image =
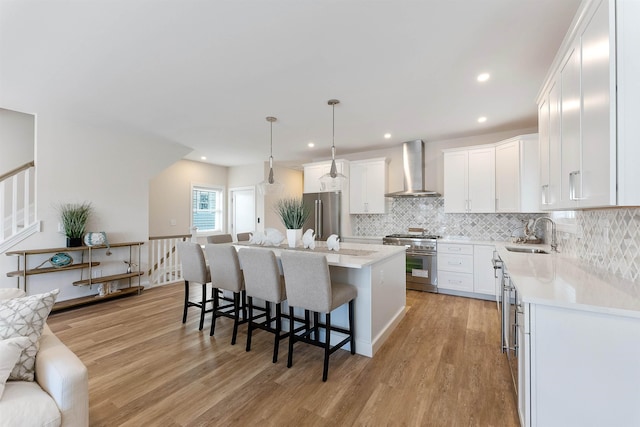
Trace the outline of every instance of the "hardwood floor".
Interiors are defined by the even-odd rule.
[[[228,425],[383,426],[391,425],[426,426],[515,426],[519,425],[510,376],[504,355],[500,352],[499,321],[495,303],[444,295],[407,291],[408,312],[398,328],[373,359],[339,350],[331,357],[328,382],[322,383],[322,349],[302,344],[296,345],[293,368],[286,368],[286,341],[282,344],[278,363],[272,364],[272,335],[260,330],[254,334],[251,352],[245,352],[246,326],[240,328],[237,345],[230,346],[231,319],[218,319],[215,337],[209,337],[210,314],[206,319],[204,332],[198,331],[198,310],[191,308],[186,325],[182,325],[183,283],[145,290],[143,294],[51,315],[48,322],[52,330],[76,353],[89,369],[90,421],[91,426],[206,426]]]

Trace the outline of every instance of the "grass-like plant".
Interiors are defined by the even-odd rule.
[[[61,204],[58,209],[59,210],[61,222],[66,236],[70,238],[80,238],[84,237],[86,224],[92,211],[92,207],[90,202],[85,202],[81,203],[73,203]]]
[[[287,229],[300,229],[302,228],[310,213],[309,209],[304,205],[301,198],[284,198],[278,200],[275,206],[275,211],[280,217],[282,222]]]

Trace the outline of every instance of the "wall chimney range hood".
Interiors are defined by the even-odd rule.
[[[408,197],[439,197],[442,195],[435,191],[425,189],[425,185],[424,174],[425,170],[424,151],[424,144],[423,140],[414,140],[403,143],[403,160],[404,182],[404,191],[401,191],[385,194],[385,197],[399,198]]]

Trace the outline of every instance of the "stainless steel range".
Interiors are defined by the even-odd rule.
[[[437,282],[437,247],[436,240],[441,236],[418,234],[391,234],[383,238],[383,244],[390,245],[406,246],[406,289],[438,293]]]

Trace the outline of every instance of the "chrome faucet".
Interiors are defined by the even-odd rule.
[[[550,245],[552,253],[553,252],[558,252],[557,247],[558,247],[557,240],[556,228],[556,224],[551,218],[547,217],[539,217],[534,221],[533,228],[534,230],[537,226],[538,222],[541,220],[547,220],[551,223],[552,227],[552,232]]]

